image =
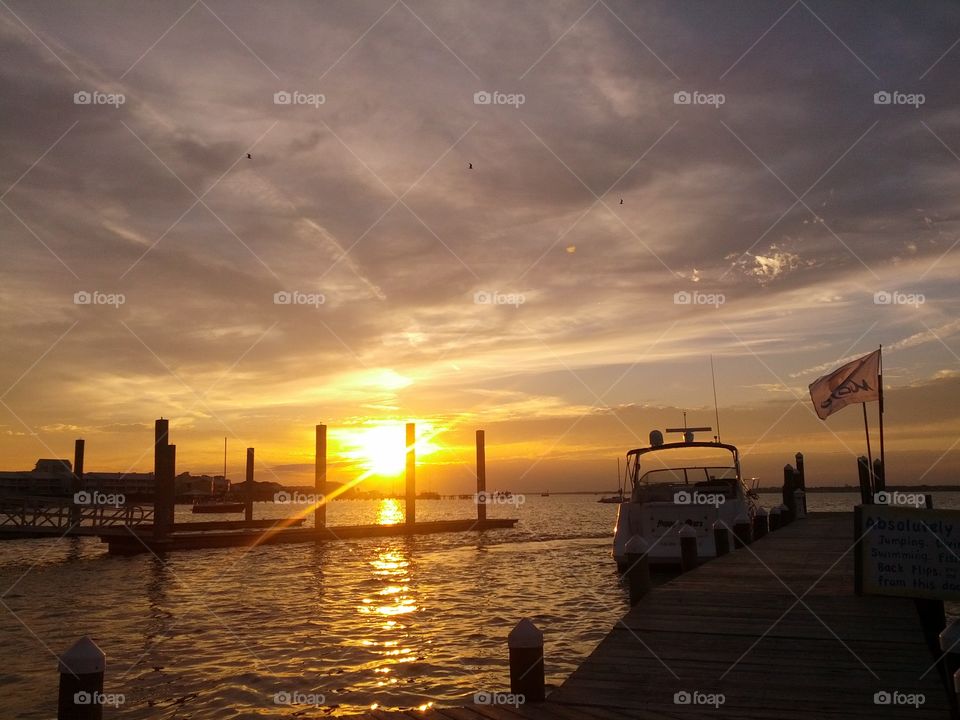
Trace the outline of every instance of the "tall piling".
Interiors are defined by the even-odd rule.
[[[326,528],[326,503],[327,481],[327,426],[319,423],[316,427],[315,448],[315,495],[314,524],[317,531]]]
[[[254,468],[255,448],[247,448],[246,453],[246,468],[245,481],[244,504],[244,516],[246,521],[251,521],[253,518],[254,476]]]
[[[168,485],[173,483],[173,477],[170,466],[169,439],[169,420],[161,418],[155,421],[154,466],[154,535],[161,537],[169,533],[169,519],[172,508],[168,510],[169,498],[172,493],[168,492]]]
[[[415,423],[406,423],[406,494],[405,505],[406,523],[409,525],[415,525],[416,482],[415,478],[416,468],[416,451],[415,447],[416,439],[416,428]]]
[[[74,460],[71,479],[71,495],[75,496],[83,490],[84,459],[85,443],[84,439],[77,439],[75,442]],[[71,504],[70,511],[70,526],[79,525],[81,521],[81,514],[79,505],[75,501]]]
[[[476,430],[476,458],[477,476],[476,480],[477,486],[476,490],[477,520],[481,523],[486,521],[486,482],[485,459],[485,430]]]

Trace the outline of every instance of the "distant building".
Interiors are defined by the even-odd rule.
[[[0,471],[0,496],[69,496],[72,492],[73,471],[71,461],[62,459],[39,459],[32,471]],[[81,485],[82,490],[97,491],[109,494],[121,494],[130,498],[151,498],[154,493],[154,472],[85,472]],[[230,480],[221,475],[210,476],[205,474],[197,476],[185,472],[175,477],[176,496],[203,497],[225,494],[230,488]]]
[[[69,460],[57,459],[39,459],[32,471],[26,471],[0,472],[0,495],[8,495],[59,496],[69,494],[71,488],[72,472],[72,465]]]

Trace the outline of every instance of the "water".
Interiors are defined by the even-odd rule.
[[[490,517],[519,517],[515,529],[337,542],[173,553],[163,562],[152,556],[114,557],[96,539],[22,540],[0,543],[0,634],[9,661],[0,673],[0,718],[50,718],[56,716],[56,656],[80,636],[90,634],[108,655],[106,692],[125,696],[119,709],[106,708],[106,718],[272,718],[357,712],[375,706],[390,709],[469,701],[476,692],[508,689],[506,634],[521,617],[528,616],[546,633],[547,686],[561,683],[606,634],[628,606],[609,553],[616,506],[599,504],[594,496],[527,496],[523,504],[490,507]],[[402,520],[402,504],[395,501],[338,501],[328,508],[329,525]],[[470,500],[419,501],[419,519],[473,517],[476,508]],[[810,510],[848,511],[857,501],[856,494],[810,494]],[[254,517],[277,517],[291,513],[290,507],[258,503]],[[960,507],[960,497],[946,494],[935,500],[937,507]],[[321,708],[276,704],[278,698],[319,703]],[[197,520],[184,508],[177,519]],[[765,505],[775,504],[776,496],[762,497]]]

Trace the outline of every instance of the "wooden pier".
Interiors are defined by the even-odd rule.
[[[356,716],[367,720],[410,717],[444,720],[588,719],[747,718],[759,720],[849,720],[873,718],[950,718],[948,697],[925,639],[914,600],[854,595],[853,515],[820,513],[794,522],[746,547],[709,562],[650,591],[617,624],[575,672],[543,702],[514,705],[476,705],[400,713],[374,712]],[[923,704],[883,703],[895,693],[923,696]],[[550,630],[544,627],[547,668],[550,663]],[[701,701],[722,695],[724,701],[718,706]],[[503,688],[477,688],[507,692],[506,666]]]

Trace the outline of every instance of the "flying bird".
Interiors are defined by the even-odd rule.
[[[473,169],[473,165],[472,162],[470,163],[468,163],[468,169]]]
[[[252,155],[249,153],[247,153],[246,156],[247,159],[252,159]]]
[[[619,203],[620,205],[624,204],[624,202],[622,198],[620,198],[620,202]]]

